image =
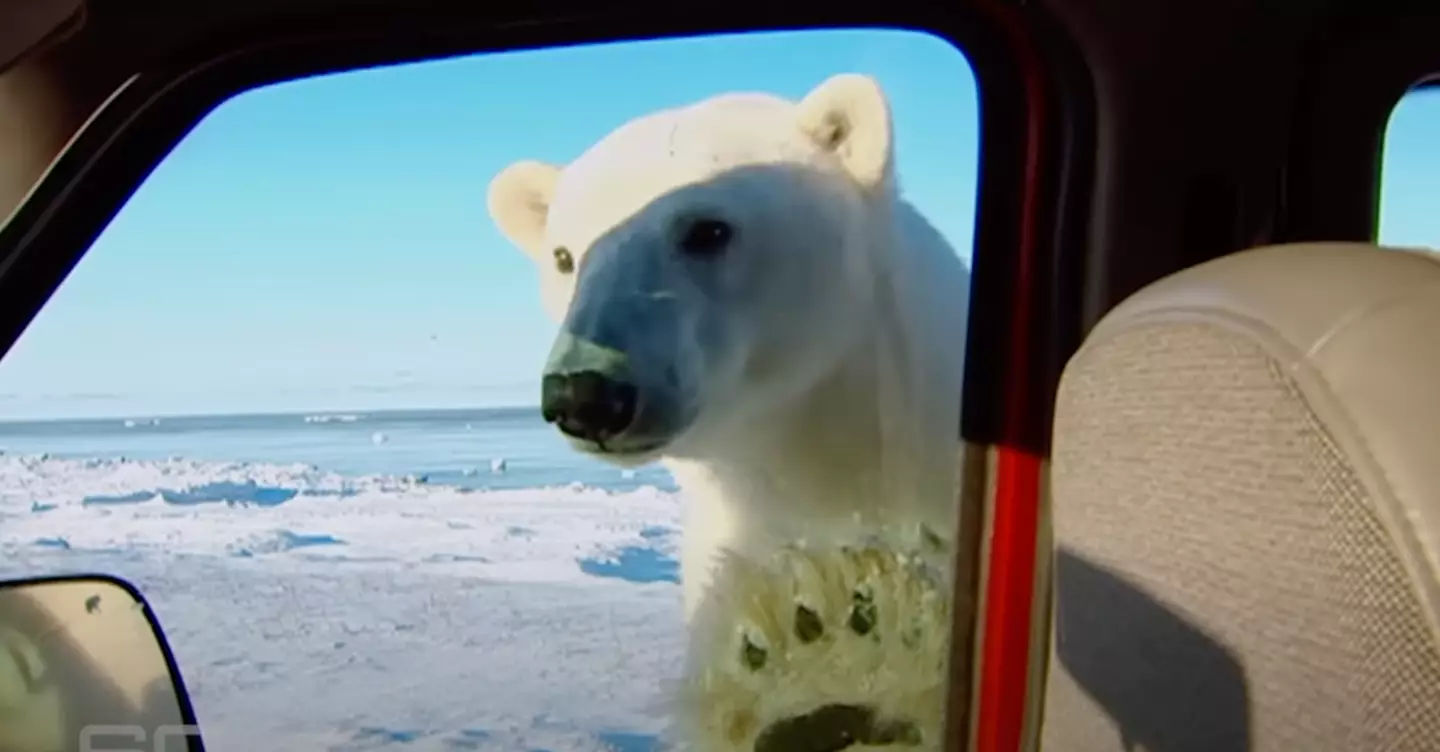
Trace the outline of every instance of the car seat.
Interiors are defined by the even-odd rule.
[[[1157,281],[1119,305],[1098,324],[1064,371],[1057,399],[1050,483],[1054,550],[1050,652],[1039,735],[1043,752],[1344,752],[1440,750],[1440,267],[1437,254],[1349,243],[1272,246],[1223,257]]]

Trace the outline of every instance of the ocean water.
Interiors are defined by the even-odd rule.
[[[553,427],[543,423],[535,407],[305,414],[111,418],[103,419],[0,423],[0,450],[8,454],[47,453],[54,457],[162,460],[179,455],[193,460],[280,464],[302,463],[348,475],[423,476],[431,482],[480,489],[531,488],[578,483],[611,490],[630,490],[649,485],[673,490],[673,482],[658,464],[627,473],[571,450]],[[491,471],[495,460],[504,460],[504,471]]]
[[[573,452],[535,408],[300,415],[207,416],[0,423],[0,573],[7,578],[86,571],[114,573],[140,585],[167,630],[211,750],[612,750],[630,752],[655,749],[665,721],[665,685],[675,677],[683,645],[677,557],[680,503],[672,481],[659,466],[623,471]]]

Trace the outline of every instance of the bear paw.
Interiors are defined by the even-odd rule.
[[[700,752],[863,752],[869,750],[904,752],[942,749],[951,625],[951,593],[944,566],[927,565],[922,557],[876,546],[822,551],[790,547],[764,563],[732,555],[719,565],[706,599],[693,619],[690,662],[677,713],[680,746]]]

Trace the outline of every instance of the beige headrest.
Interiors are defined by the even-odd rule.
[[[1088,342],[1103,342],[1121,330],[1159,323],[1204,323],[1238,330],[1260,344],[1288,374],[1358,477],[1367,488],[1428,613],[1430,624],[1440,634],[1440,253],[1350,243],[1324,243],[1266,247],[1224,257],[1155,283],[1114,309],[1097,325]]]

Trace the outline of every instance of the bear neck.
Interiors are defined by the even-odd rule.
[[[851,540],[879,531],[910,532],[918,523],[947,533],[953,527],[944,512],[953,505],[935,502],[935,493],[953,498],[958,416],[947,416],[946,405],[925,404],[934,370],[928,366],[925,336],[911,327],[927,314],[911,307],[922,304],[911,289],[915,261],[903,250],[876,268],[873,325],[836,369],[820,380],[796,403],[770,414],[740,442],[729,442],[725,454],[708,453],[703,459],[670,459],[665,462],[685,494],[690,525],[704,526],[707,536],[725,540],[733,548],[822,539]],[[911,233],[887,220],[872,241],[882,248],[896,248]],[[900,222],[911,213],[901,209]]]

